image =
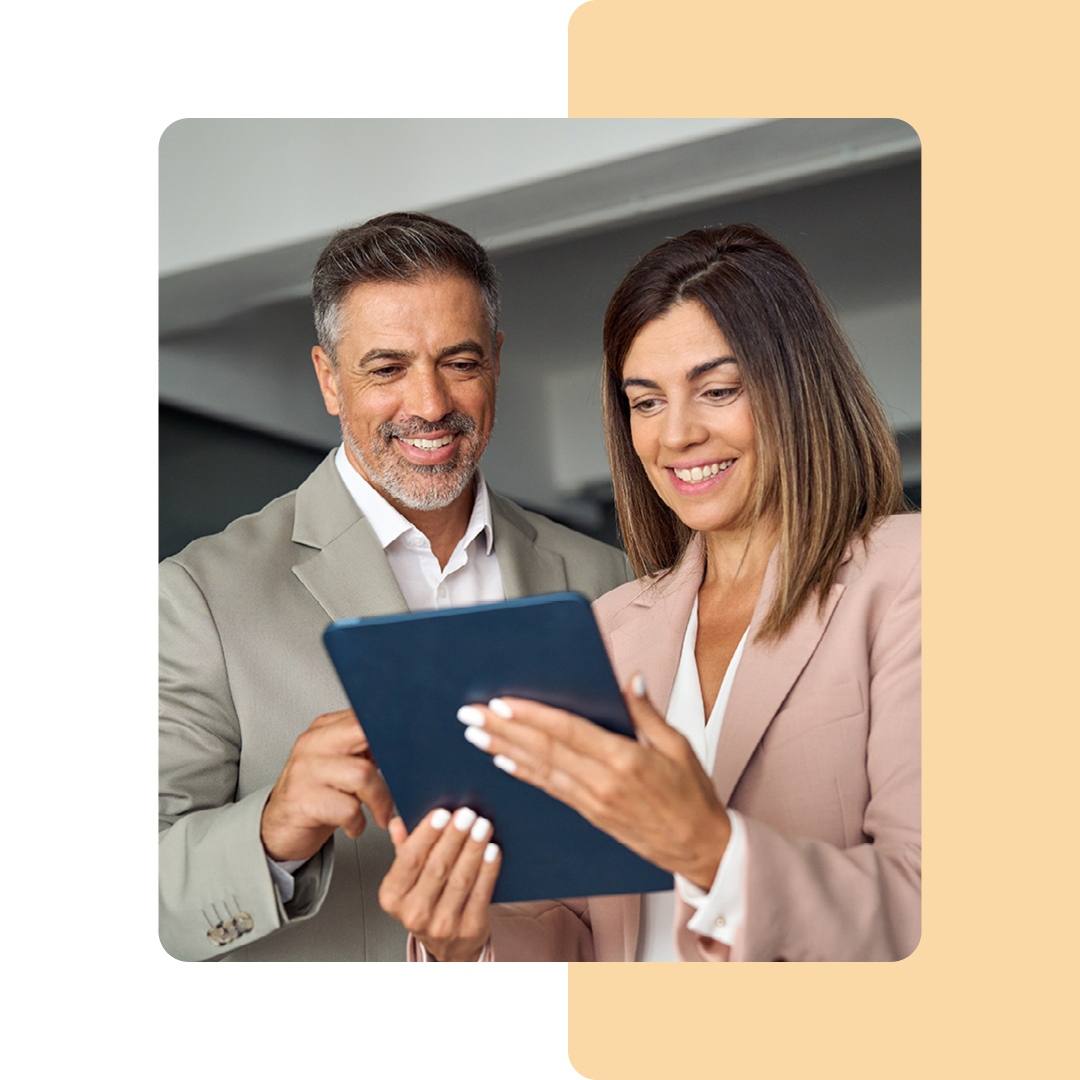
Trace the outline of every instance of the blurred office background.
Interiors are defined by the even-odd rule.
[[[326,415],[311,365],[310,272],[318,253],[335,230],[390,210],[421,209],[460,225],[489,248],[502,278],[504,342],[496,430],[481,467],[493,486],[519,503],[614,542],[615,530],[600,411],[601,323],[608,297],[634,260],[663,239],[699,226],[747,221],[761,226],[800,255],[835,308],[895,426],[910,500],[920,503],[920,154],[918,135],[902,121],[890,119],[531,119],[180,120],[165,131],[160,142],[160,558],[296,486],[340,439],[337,420]]]

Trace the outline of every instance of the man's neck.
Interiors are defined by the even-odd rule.
[[[378,491],[404,518],[427,538],[441,569],[445,567],[458,544],[465,535],[471,517],[477,480],[475,475],[463,492],[448,506],[434,510],[415,510],[401,505],[384,492]]]

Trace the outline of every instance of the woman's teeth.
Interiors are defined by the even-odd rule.
[[[407,438],[401,438],[401,441],[414,447],[425,450],[432,450],[440,448],[449,444],[454,438],[454,434],[449,434],[437,439]]]
[[[725,470],[732,464],[734,459],[719,463],[714,463],[701,467],[694,467],[690,469],[673,469],[675,476],[684,482],[698,482],[708,479]]]

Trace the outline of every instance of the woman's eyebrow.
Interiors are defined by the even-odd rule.
[[[686,375],[686,381],[691,382],[707,372],[721,366],[728,364],[735,364],[738,362],[732,357],[725,357],[702,363],[689,370]]]
[[[707,372],[720,366],[738,363],[733,357],[726,357],[705,362],[694,367],[687,372],[685,378],[687,382],[692,382]],[[639,378],[632,378],[622,380],[621,387],[623,391],[632,386],[637,386],[652,389],[659,389],[659,385],[651,380]]]

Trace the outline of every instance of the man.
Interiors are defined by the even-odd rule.
[[[341,419],[342,442],[299,488],[211,537],[201,539],[161,565],[160,856],[160,937],[166,950],[180,959],[279,960],[405,960],[405,931],[378,905],[378,887],[395,854],[386,831],[392,803],[320,640],[328,621],[568,590],[594,598],[630,578],[622,553],[521,509],[488,489],[476,467],[492,431],[502,340],[495,272],[483,248],[461,230],[423,214],[388,214],[336,235],[318,259],[312,283],[318,345],[311,354],[327,410]]]

